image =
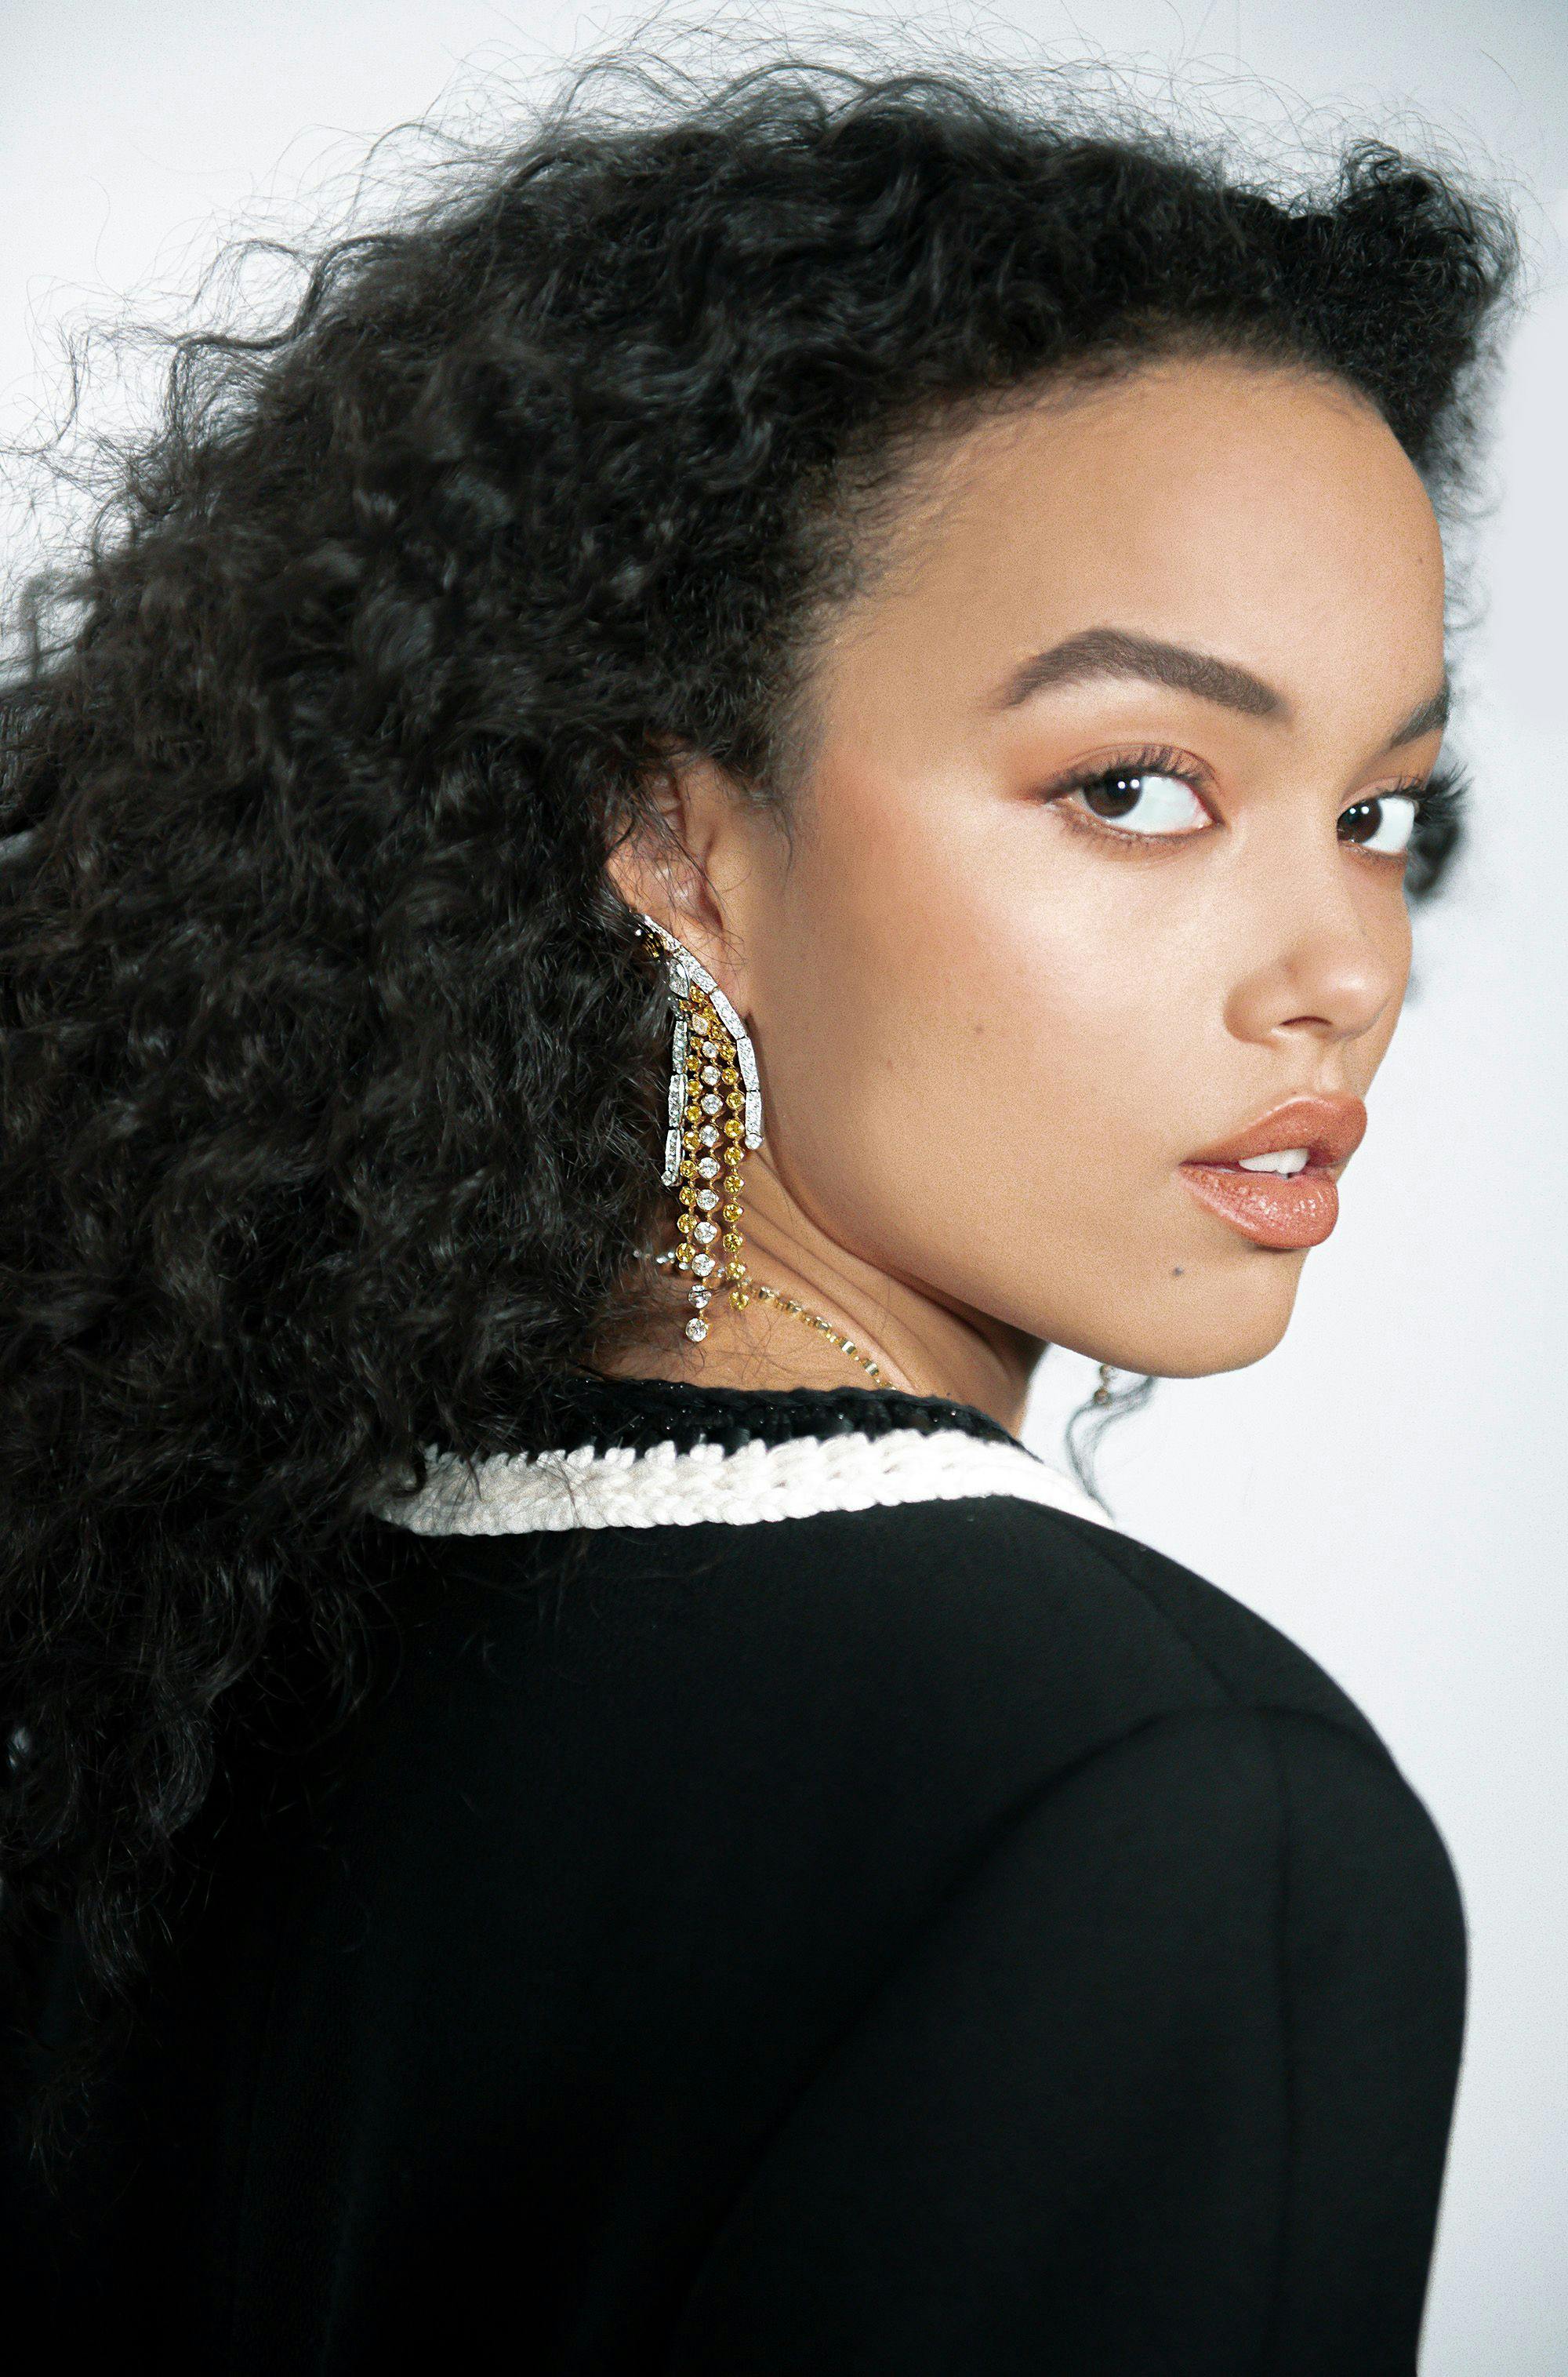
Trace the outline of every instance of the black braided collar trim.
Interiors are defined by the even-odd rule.
[[[809,1388],[748,1390],[667,1380],[562,1373],[532,1398],[529,1451],[629,1448],[640,1452],[671,1441],[678,1453],[711,1442],[732,1453],[753,1439],[773,1444],[798,1439],[821,1439],[855,1434],[876,1438],[896,1431],[962,1433],[981,1440],[1016,1446],[1019,1441],[1004,1425],[975,1406],[941,1397],[914,1395],[891,1388]]]

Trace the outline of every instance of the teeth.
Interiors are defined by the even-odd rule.
[[[1241,1168],[1291,1177],[1304,1168],[1310,1160],[1310,1150],[1303,1148],[1294,1148],[1238,1160]]]

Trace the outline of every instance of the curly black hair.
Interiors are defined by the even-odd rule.
[[[676,752],[702,751],[787,818],[817,629],[873,564],[877,520],[921,443],[1061,372],[1123,372],[1177,348],[1235,353],[1335,376],[1377,407],[1442,506],[1461,490],[1517,245],[1503,205],[1376,142],[1348,146],[1324,188],[1272,190],[1158,125],[1096,127],[968,75],[851,76],[792,61],[671,100],[554,102],[511,152],[316,255],[292,317],[266,337],[192,331],[178,340],[162,407],[84,549],[59,567],[0,696],[0,1652],[9,1767],[0,1838],[6,1918],[18,1941],[69,1930],[105,2018],[132,2001],[187,1827],[221,1766],[222,1720],[296,1637],[339,1679],[355,1666],[354,1523],[444,1445],[478,1458],[525,1440],[540,1382],[638,1325],[659,1189],[663,1002],[604,864]],[[1410,889],[1429,891],[1451,854],[1453,818],[1415,853]]]

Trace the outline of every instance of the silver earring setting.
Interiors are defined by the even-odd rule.
[[[727,1282],[731,1303],[739,1309],[748,1304],[751,1283],[742,1254],[742,1154],[763,1141],[761,1087],[752,1043],[734,1007],[701,962],[651,916],[637,911],[638,920],[665,962],[667,995],[674,1023],[667,1106],[668,1123],[662,1179],[680,1193],[676,1246],[655,1260],[692,1277],[686,1336],[698,1344],[708,1334],[706,1312],[715,1286]]]

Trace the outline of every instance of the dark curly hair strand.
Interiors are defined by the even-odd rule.
[[[350,1692],[357,1625],[351,1523],[443,1444],[478,1458],[520,1440],[540,1380],[639,1323],[638,1260],[659,1212],[662,1000],[603,865],[673,750],[701,750],[787,818],[816,627],[875,559],[871,523],[921,442],[1058,373],[1123,370],[1178,347],[1332,373],[1378,408],[1441,503],[1462,484],[1497,306],[1511,284],[1515,245],[1501,209],[1377,144],[1350,148],[1326,192],[1271,195],[1157,129],[1094,131],[961,77],[852,78],[791,63],[659,109],[556,107],[512,155],[381,231],[330,245],[277,336],[183,338],[158,428],[127,460],[113,509],[44,609],[0,699],[0,1699],[12,1753],[0,1843],[6,1920],[21,1946],[64,1917],[95,2001],[125,2004],[177,1865],[173,1845],[210,1792],[222,1718],[296,1634]],[[1457,830],[1451,815],[1416,853],[1411,890],[1436,884]]]

